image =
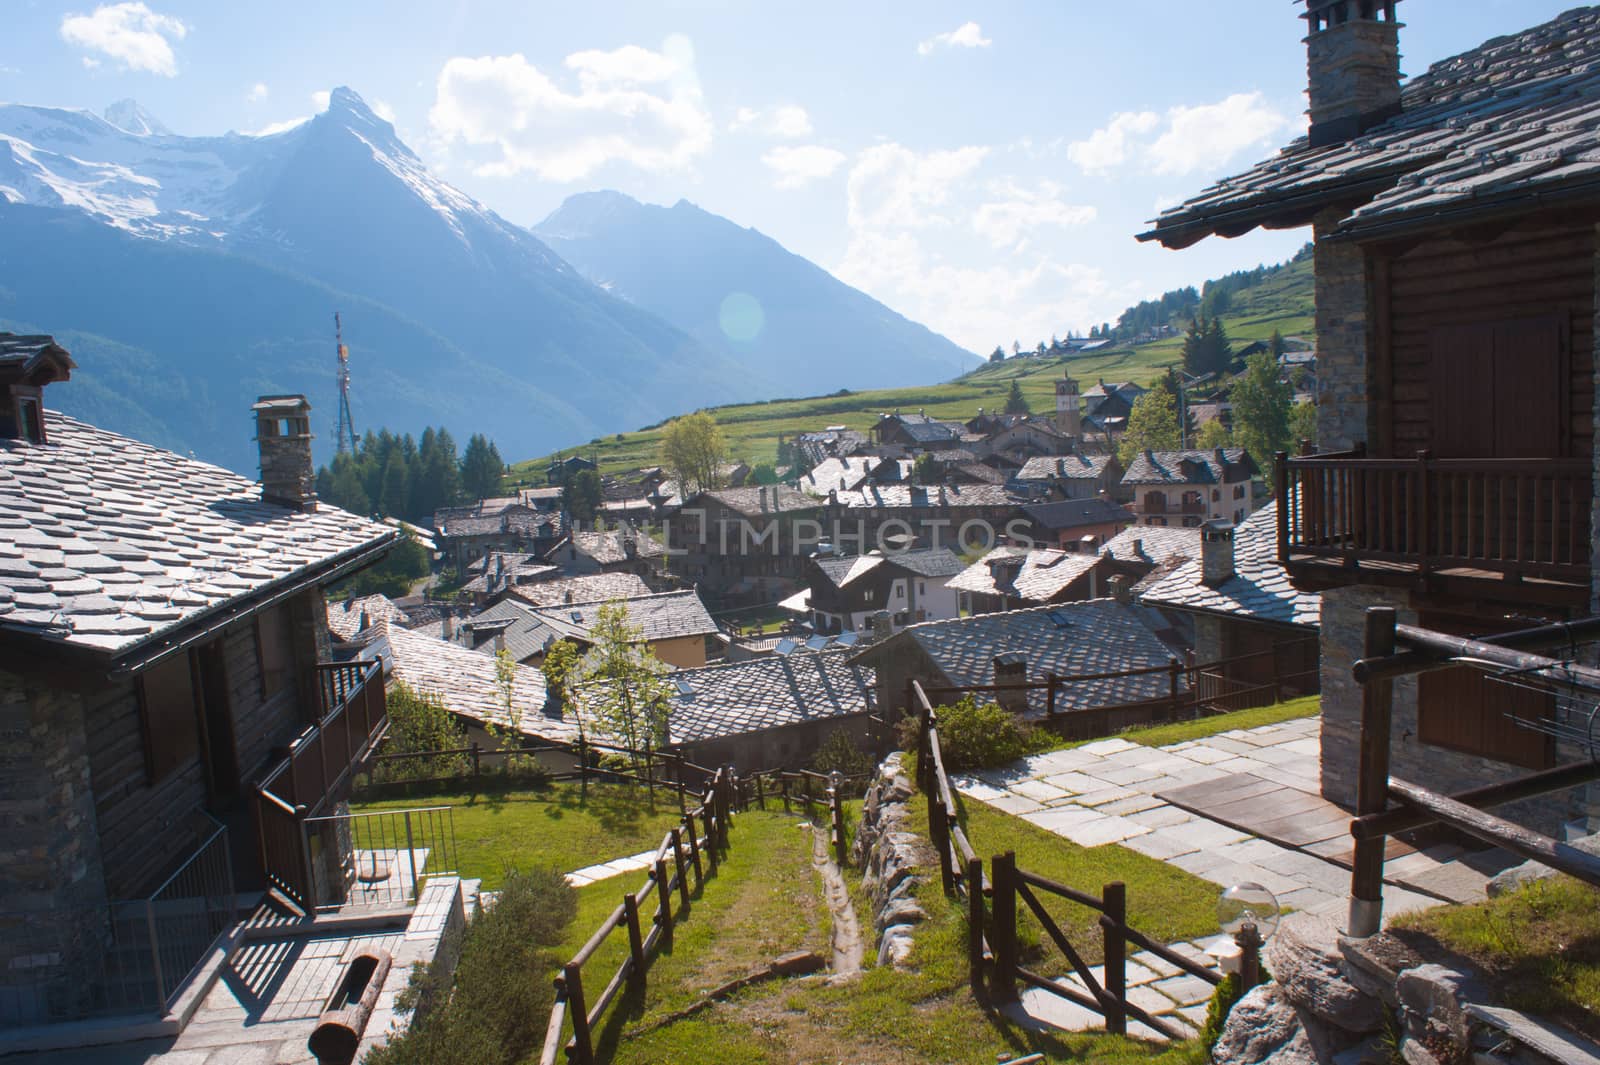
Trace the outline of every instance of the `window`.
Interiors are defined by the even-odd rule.
[[[17,401],[19,427],[23,438],[32,442],[44,443],[44,433],[42,415],[39,399],[34,397],[19,397]]]
[[[1245,498],[1245,485],[1241,483],[1241,484],[1235,486],[1233,494],[1233,499],[1241,499]]]
[[[287,604],[280,604],[257,615],[256,623],[261,693],[264,699],[272,697],[291,686],[294,678],[294,661],[291,624]]]
[[[137,688],[145,755],[147,784],[156,785],[195,759],[199,751],[197,705],[189,654],[176,654],[156,664],[139,676]]]
[[[1233,514],[1233,522],[1236,524],[1241,523],[1244,519],[1244,513],[1242,509],[1236,509]]]
[[[1220,489],[1212,489],[1212,501],[1215,502],[1220,501],[1221,497]]]
[[[926,581],[918,581],[918,595],[926,595]]]
[[[1197,528],[1202,524],[1201,519],[1197,516],[1186,516],[1183,520],[1183,526],[1187,528]]]

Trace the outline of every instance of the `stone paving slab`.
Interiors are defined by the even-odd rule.
[[[602,880],[632,872],[645,870],[649,867],[656,853],[652,850],[635,855],[611,860],[593,865],[565,874],[565,879],[570,886],[581,887]]]

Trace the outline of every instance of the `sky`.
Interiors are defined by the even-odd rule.
[[[685,199],[763,233],[975,352],[1087,331],[1136,301],[1237,269],[1289,258],[1310,232],[1260,232],[1171,252],[1133,239],[1160,210],[1267,156],[1305,129],[1303,21],[1287,0],[1187,4],[1172,0],[1033,0],[778,4],[672,0],[577,4],[522,0],[277,0],[273,3],[155,0],[103,4],[0,0],[0,101],[100,110],[131,97],[178,134],[267,131],[320,110],[331,87],[349,85],[385,116],[433,171],[514,223],[533,226],[573,193],[612,188],[658,205]],[[1560,14],[1572,0],[1403,0],[1402,71],[1416,75],[1438,60]]]

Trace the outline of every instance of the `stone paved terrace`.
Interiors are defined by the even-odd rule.
[[[1005,767],[952,778],[952,785],[965,796],[991,805],[1083,846],[1117,844],[1172,864],[1221,887],[1243,882],[1258,882],[1274,892],[1285,907],[1326,914],[1343,924],[1351,875],[1346,868],[1306,850],[1281,845],[1181,809],[1156,797],[1158,793],[1237,774],[1248,774],[1301,790],[1314,790],[1318,775],[1320,718],[1312,717],[1160,747],[1146,747],[1115,737],[1071,749],[1032,756]],[[1460,847],[1446,844],[1407,853],[1386,862],[1385,917],[1453,901],[1481,900],[1488,877],[1515,860],[1499,853],[1468,855]],[[1130,957],[1128,984],[1140,989],[1132,1000],[1152,1013],[1202,1023],[1210,988],[1147,954]],[[1023,995],[1022,1009],[1037,1020],[1075,1030],[1100,1027],[1101,1017],[1045,992],[1029,991]],[[1211,941],[1174,945],[1180,952],[1200,957]]]

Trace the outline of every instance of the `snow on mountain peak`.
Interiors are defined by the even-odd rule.
[[[106,121],[124,132],[139,136],[169,136],[172,132],[135,100],[128,98],[116,102],[107,107],[103,116]]]

